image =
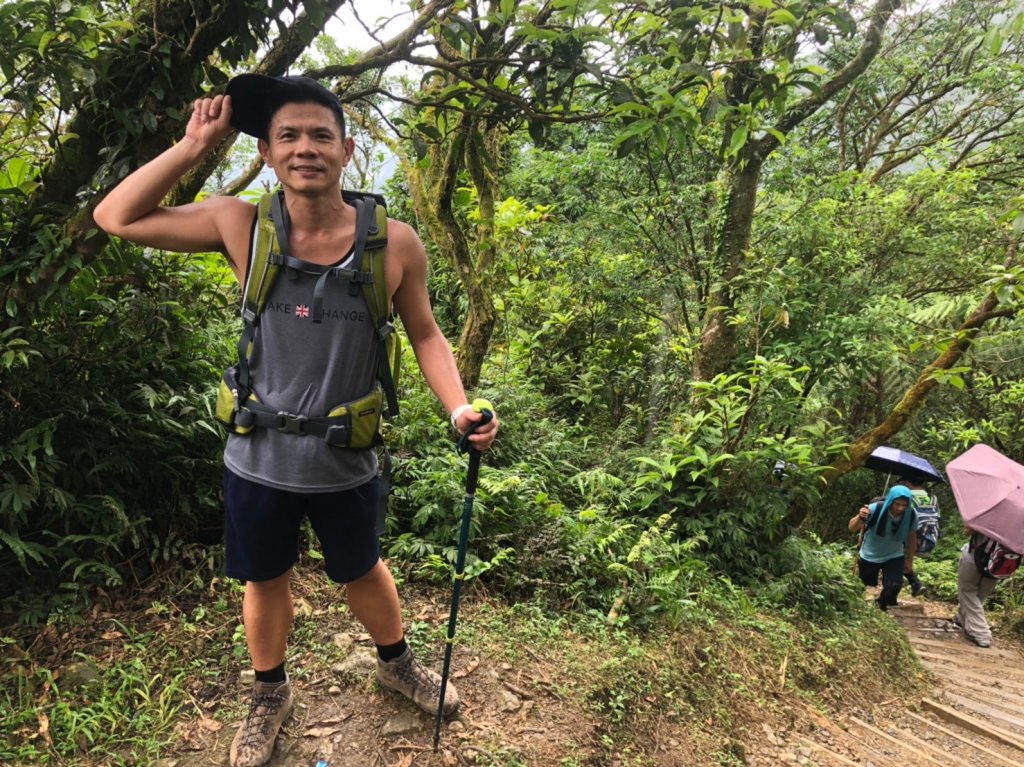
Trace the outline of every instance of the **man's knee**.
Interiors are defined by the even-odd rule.
[[[261,599],[271,599],[285,597],[290,598],[290,585],[292,570],[288,571],[276,577],[260,581],[248,580],[245,584],[245,595]]]
[[[391,579],[391,574],[387,567],[379,557],[372,566],[365,572],[344,584],[348,587],[365,588],[372,588],[387,584]]]

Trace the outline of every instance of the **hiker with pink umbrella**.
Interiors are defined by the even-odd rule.
[[[986,445],[979,443],[948,464],[946,470],[962,518],[971,538],[962,548],[958,571],[958,609],[953,621],[967,639],[980,647],[990,647],[993,634],[984,613],[984,601],[992,594],[998,581],[1008,577],[1016,571],[1024,551],[1024,466]]]

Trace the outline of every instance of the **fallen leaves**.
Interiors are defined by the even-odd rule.
[[[304,733],[304,737],[325,738],[332,736],[341,730],[340,724],[350,718],[353,715],[349,712],[330,718],[321,720],[307,727]]]
[[[458,679],[463,678],[474,672],[479,667],[480,663],[478,658],[473,658],[469,664],[465,668],[453,673],[451,676],[452,679]]]

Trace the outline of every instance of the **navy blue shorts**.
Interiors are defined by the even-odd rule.
[[[303,493],[280,490],[244,479],[224,468],[226,558],[225,576],[243,581],[266,581],[284,575],[299,558],[299,530],[303,518],[308,516],[319,541],[328,577],[339,583],[349,583],[367,574],[376,564],[380,556],[379,542],[375,531],[380,481],[375,477],[363,485],[344,491],[325,493]]]

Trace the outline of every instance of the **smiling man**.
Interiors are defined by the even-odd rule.
[[[275,428],[260,423],[244,433],[229,433],[224,458],[226,575],[245,582],[243,613],[247,644],[256,677],[250,709],[231,746],[231,767],[257,767],[270,759],[278,731],[292,710],[293,694],[285,669],[286,646],[293,618],[290,576],[298,555],[299,524],[308,516],[322,546],[328,577],[346,587],[348,604],[377,645],[379,683],[409,697],[424,710],[436,714],[439,697],[439,675],[419,664],[406,643],[398,594],[393,578],[381,558],[375,530],[379,491],[377,457],[372,447],[344,448],[299,426],[322,417],[338,403],[353,402],[373,388],[379,342],[363,296],[342,279],[322,280],[325,271],[346,272],[360,246],[356,210],[342,195],[339,179],[354,150],[338,97],[313,80],[300,77],[275,78],[249,74],[231,79],[224,95],[197,100],[182,140],[127,177],[95,208],[94,219],[107,232],[150,247],[185,252],[222,252],[244,287],[256,236],[257,206],[233,197],[213,197],[173,208],[160,205],[173,186],[236,128],[257,138],[259,154],[280,180],[281,231],[290,248],[287,279],[275,279],[251,341],[248,370],[261,407],[289,415],[288,423]],[[387,294],[404,327],[426,380],[450,414],[453,426],[463,433],[483,417],[468,404],[449,344],[434,320],[426,287],[427,259],[422,243],[410,226],[388,219],[384,254]],[[476,450],[487,450],[497,434],[496,417],[468,438]],[[444,708],[449,715],[458,708],[458,694],[449,685]]]

